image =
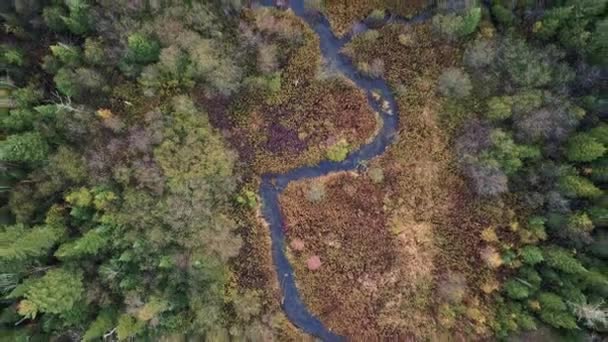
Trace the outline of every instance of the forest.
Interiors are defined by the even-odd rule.
[[[605,341],[608,330],[608,0],[87,0],[0,0],[0,318],[0,341],[380,341]]]

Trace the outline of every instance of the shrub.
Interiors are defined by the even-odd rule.
[[[323,200],[325,196],[325,187],[323,183],[319,181],[316,181],[312,182],[306,194],[306,197],[309,201],[314,203],[319,202]]]
[[[368,170],[368,174],[373,183],[378,184],[383,182],[384,178],[384,173],[382,168],[380,167],[372,167]]]
[[[447,68],[442,74],[439,78],[438,83],[438,89],[441,94],[448,97],[461,98],[465,97],[469,95],[472,89],[471,81],[468,75],[460,69],[456,68]]]
[[[327,157],[331,160],[336,162],[343,161],[347,156],[349,152],[349,147],[348,143],[344,140],[340,140],[340,141],[330,147],[327,151]]]
[[[568,160],[575,162],[590,162],[604,155],[606,151],[606,147],[594,138],[594,136],[588,133],[579,133],[568,139],[565,153]]]

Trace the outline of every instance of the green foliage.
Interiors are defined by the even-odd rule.
[[[85,41],[84,46],[84,51],[83,56],[85,61],[90,64],[95,65],[104,65],[106,57],[105,55],[104,46],[101,40],[88,37]]]
[[[486,113],[486,117],[490,120],[495,121],[499,121],[510,118],[512,114],[513,99],[508,96],[504,96],[500,97],[494,97],[489,100],[487,104],[488,110]]]
[[[604,66],[608,64],[608,19],[604,19],[597,22],[595,26],[595,29],[591,37],[591,40],[588,49],[591,60],[599,64]]]
[[[604,155],[606,148],[602,143],[595,139],[594,135],[587,133],[578,133],[570,138],[567,143],[566,150],[567,159],[573,162],[590,162]]]
[[[524,299],[530,296],[530,288],[526,285],[519,281],[514,279],[509,279],[504,285],[504,289],[506,293],[510,298],[519,300]]]
[[[331,160],[337,162],[345,160],[349,152],[349,147],[348,143],[344,140],[340,140],[340,141],[333,145],[328,148],[327,153],[327,157]]]
[[[566,273],[573,274],[582,274],[588,271],[584,267],[570,252],[563,248],[556,246],[550,246],[543,249],[543,254],[547,265],[555,269]]]
[[[5,227],[0,234],[3,247],[0,251],[0,259],[4,262],[16,262],[29,260],[47,255],[51,249],[53,247],[64,238],[65,231],[65,227],[58,225],[46,225],[40,226],[30,229],[21,224]]]
[[[492,143],[492,149],[482,155],[482,161],[488,165],[501,167],[500,168],[508,175],[512,174],[522,168],[524,159],[536,159],[540,157],[540,152],[537,147],[516,144],[508,133],[500,129],[496,129],[491,132],[490,139]]]
[[[48,271],[43,277],[32,282],[28,287],[24,295],[26,299],[19,304],[29,306],[28,311],[30,318],[32,313],[45,313],[64,314],[68,313],[73,309],[77,302],[83,298],[84,292],[83,278],[81,274],[66,270],[66,269],[59,268]]]
[[[433,17],[432,22],[435,31],[450,39],[462,38],[476,31],[478,25],[481,19],[481,7],[472,7],[463,16],[452,14],[444,15],[440,14]]]
[[[576,323],[576,319],[572,314],[567,311],[567,307],[563,300],[556,294],[548,292],[544,292],[539,295],[538,299],[541,307],[540,314],[540,318],[545,322],[557,328],[574,329],[578,328]]]
[[[69,15],[61,18],[68,30],[74,34],[79,35],[83,35],[90,31],[92,18],[90,16],[90,11],[89,6],[85,0],[70,0],[66,2],[69,11]]]
[[[106,236],[102,233],[100,228],[95,229],[87,232],[81,237],[73,241],[62,244],[54,255],[60,259],[76,258],[80,258],[97,255],[99,251],[105,248],[110,242]]]
[[[18,49],[2,45],[0,48],[0,61],[2,64],[11,65],[18,67],[24,66],[25,62],[25,57],[23,53]]]
[[[51,30],[56,32],[60,32],[67,29],[65,22],[63,18],[66,16],[66,12],[63,7],[59,6],[50,6],[44,8],[43,13],[43,18],[45,23]]]
[[[517,85],[525,88],[540,87],[546,86],[552,82],[553,62],[549,60],[546,53],[527,44],[525,40],[516,38],[512,38],[505,41],[503,49],[503,56],[504,66],[512,81]]]
[[[572,173],[562,175],[559,180],[559,185],[560,189],[566,196],[576,198],[597,198],[602,194],[602,190],[595,186],[592,182],[585,178]]]
[[[124,340],[135,336],[142,332],[144,326],[144,322],[138,320],[132,316],[127,314],[120,315],[116,329],[117,336],[119,340]]]
[[[145,36],[139,33],[135,33],[128,37],[128,48],[127,53],[125,57],[129,62],[141,64],[146,64],[154,62],[158,60],[160,52],[160,47],[159,43],[155,40]]]
[[[83,341],[90,341],[95,340],[101,337],[115,326],[114,320],[115,314],[113,311],[105,310],[100,312],[96,319],[92,322],[84,334],[82,338]]]
[[[520,252],[523,262],[530,265],[534,265],[539,263],[543,261],[544,260],[542,252],[540,248],[536,246],[527,246],[523,248],[522,248]]]
[[[243,205],[252,208],[256,207],[257,203],[257,197],[256,193],[250,190],[244,189],[236,198],[236,200],[239,205]]]
[[[510,26],[514,23],[515,19],[515,15],[511,11],[500,4],[495,4],[491,7],[491,11],[496,20],[501,24],[506,26]]]
[[[579,212],[571,214],[568,218],[567,225],[567,229],[572,232],[577,233],[588,233],[592,231],[594,227],[593,223],[589,217],[586,212]]]
[[[0,142],[0,160],[8,162],[37,162],[45,160],[49,152],[49,147],[47,143],[40,133],[36,132],[28,132],[26,133],[9,135],[5,140]]]
[[[137,318],[139,321],[146,322],[158,317],[159,314],[168,309],[169,305],[167,301],[157,297],[152,297],[137,313]]]
[[[80,94],[81,89],[78,86],[75,81],[76,75],[74,71],[70,69],[64,68],[58,70],[53,79],[58,90],[64,95],[70,97],[74,97]]]
[[[81,53],[77,47],[61,43],[49,46],[53,56],[57,58],[64,66],[75,67],[80,64],[80,57]]]

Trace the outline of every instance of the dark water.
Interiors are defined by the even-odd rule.
[[[326,18],[308,12],[304,7],[303,0],[291,0],[289,6],[293,12],[307,22],[319,37],[322,56],[342,75],[351,80],[361,89],[366,92],[369,103],[380,115],[384,124],[372,142],[349,154],[345,160],[340,162],[322,161],[317,165],[297,168],[283,174],[263,174],[260,189],[262,201],[262,212],[271,229],[272,253],[284,300],[282,306],[289,320],[300,329],[324,341],[341,341],[345,338],[330,331],[315,317],[307,309],[300,297],[296,286],[292,267],[285,256],[285,243],[284,222],[278,199],[279,195],[291,181],[322,176],[333,172],[355,170],[360,164],[382,154],[393,140],[397,131],[398,123],[397,104],[387,84],[383,79],[371,79],[360,75],[348,58],[339,52],[350,39],[350,34],[343,38],[338,38],[334,35]],[[427,18],[429,13],[424,13],[410,20],[395,17],[387,18],[385,22],[409,23]],[[372,90],[380,94],[383,100],[376,101],[371,94]],[[260,1],[262,6],[272,6],[274,1]],[[357,26],[363,31],[367,29],[364,24]]]

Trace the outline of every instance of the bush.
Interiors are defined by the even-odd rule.
[[[472,85],[469,76],[464,72],[460,69],[456,68],[447,68],[442,74],[439,78],[438,85],[438,89],[441,94],[448,97],[461,98],[465,97],[469,95],[472,89]]]
[[[310,186],[306,194],[306,197],[309,201],[314,203],[319,202],[323,200],[325,196],[325,187],[323,183],[319,181],[313,181]]]
[[[382,168],[380,167],[372,167],[368,170],[368,174],[373,183],[378,184],[383,182],[384,178],[384,173]]]
[[[337,162],[345,160],[349,152],[349,147],[348,143],[344,140],[340,140],[340,141],[330,147],[327,151],[327,157],[331,160]]]

